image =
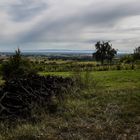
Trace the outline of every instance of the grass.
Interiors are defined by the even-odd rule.
[[[101,71],[89,72],[92,77],[92,78],[101,83],[103,87],[107,89],[118,90],[128,89],[132,90],[135,89],[139,89],[140,85],[140,70],[123,70],[117,71],[117,70],[115,71]],[[41,72],[38,74],[43,75],[52,75],[63,76],[65,77],[73,75],[73,73],[69,72]],[[83,74],[84,76],[84,71]]]
[[[69,72],[39,72],[40,75],[44,76],[51,75],[56,76],[60,76],[67,77],[71,75],[71,73]]]
[[[8,124],[8,122],[2,122],[0,125],[0,140],[63,140],[124,140],[136,140],[140,139],[140,70],[125,70],[123,71],[119,71],[93,72],[89,73],[87,72],[79,73],[75,73],[79,81],[79,83],[69,90],[65,96],[65,100],[59,104],[58,111],[54,114],[49,114],[45,112],[41,111],[41,115],[36,123],[28,121],[19,121],[15,124]],[[45,75],[72,76],[73,74],[69,72],[43,73],[41,71],[40,75]]]

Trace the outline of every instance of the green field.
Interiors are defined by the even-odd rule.
[[[0,140],[72,140],[134,140],[138,140],[140,137],[140,70],[125,70],[121,71],[108,71],[86,72],[78,72],[74,73],[66,72],[50,72],[48,73],[44,72],[40,72],[41,75],[48,75],[67,76],[78,77],[79,81],[70,90],[65,93],[64,98],[58,105],[58,111],[54,114],[50,114],[45,112],[41,110],[38,112],[39,116],[39,120],[35,123],[28,121],[20,121],[15,124],[9,126],[7,122],[0,124]],[[38,115],[34,114],[37,118]]]
[[[107,89],[118,90],[127,90],[140,89],[140,70],[123,70],[121,71],[102,71],[88,72],[90,76],[90,78],[94,80],[99,82],[103,87]],[[43,75],[54,75],[68,77],[66,76],[71,76],[74,74],[70,72],[41,72],[38,74]],[[81,74],[83,75],[87,72],[83,72]]]

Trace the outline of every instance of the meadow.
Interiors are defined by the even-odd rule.
[[[109,89],[107,90],[113,89],[111,90],[116,90],[131,89],[131,90],[139,88],[140,84],[140,70],[123,70],[117,71],[117,70],[115,71],[97,71],[91,72],[92,71],[82,72],[79,74],[83,75],[84,79],[87,80],[86,78],[87,74],[88,74],[88,76],[90,75],[91,78],[86,82],[89,82],[93,80],[94,80],[100,83],[104,88],[105,89]],[[68,76],[72,76],[73,74],[73,72],[41,72],[38,74],[43,75],[54,75],[67,77]],[[78,73],[80,72],[76,72]],[[87,77],[88,79],[89,77]]]
[[[90,71],[58,72],[48,72],[42,71],[38,73],[43,76],[50,75],[54,75],[68,77],[72,77],[76,79],[75,85],[64,93],[64,97],[58,104],[58,109],[56,113],[52,114],[40,109],[37,113],[33,112],[34,117],[38,118],[36,122],[24,120],[19,120],[15,123],[13,122],[12,124],[6,121],[0,123],[0,140],[71,140],[69,139],[76,140],[136,140],[140,139],[140,70],[124,70],[102,71]]]

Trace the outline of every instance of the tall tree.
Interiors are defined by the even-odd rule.
[[[106,60],[110,63],[111,63],[113,58],[117,53],[117,49],[116,51],[113,47],[112,49],[112,43],[111,45],[109,41],[107,42],[101,41],[103,42],[99,41],[95,44],[96,51],[97,52],[93,53],[93,59],[94,57],[97,61],[101,61],[102,66],[103,65],[105,60]]]

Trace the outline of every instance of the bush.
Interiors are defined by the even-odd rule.
[[[21,54],[20,50],[18,49],[13,56],[9,58],[9,60],[3,63],[1,68],[3,77],[4,80],[8,81],[14,78],[21,78],[25,76],[33,73],[34,74],[37,72],[33,69],[31,64],[29,60],[22,57]]]

